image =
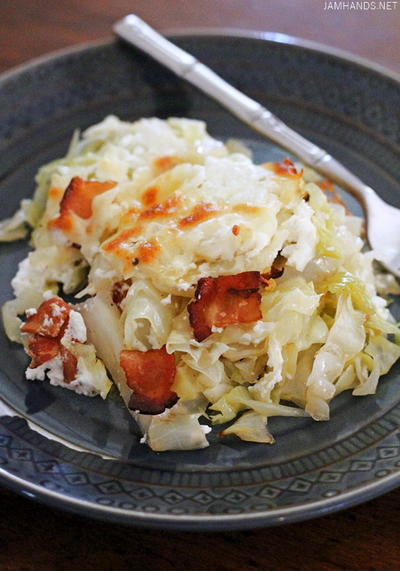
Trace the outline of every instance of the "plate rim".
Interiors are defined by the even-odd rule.
[[[22,495],[59,508],[88,517],[144,527],[182,530],[201,531],[209,530],[218,531],[273,526],[302,521],[352,507],[386,493],[400,485],[400,469],[383,477],[360,484],[331,498],[321,498],[315,501],[300,503],[296,505],[267,509],[261,512],[256,511],[239,514],[201,514],[159,514],[128,510],[123,508],[99,504],[80,498],[45,488],[0,467],[0,478],[2,485]],[[321,43],[277,32],[248,30],[236,28],[190,27],[181,27],[162,30],[167,35],[173,37],[199,37],[210,36],[224,38],[234,37],[288,46],[292,46],[336,58],[379,74],[400,84],[400,74],[380,64],[350,52]],[[103,38],[83,42],[49,52],[12,67],[0,74],[0,86],[7,81],[39,66],[72,54],[121,42],[111,35]]]
[[[321,499],[310,503],[271,509],[260,512],[245,513],[241,514],[195,515],[158,514],[143,512],[135,512],[122,508],[98,504],[44,488],[17,476],[12,475],[0,467],[0,478],[2,482],[7,478],[8,487],[23,496],[70,512],[104,521],[110,521],[148,528],[171,529],[189,531],[216,531],[239,530],[248,528],[269,527],[289,524],[324,516],[334,512],[344,510],[375,498],[396,488],[400,480],[400,472],[394,472],[382,478],[377,479],[371,483],[359,485],[334,497]]]
[[[234,27],[220,28],[214,27],[200,26],[198,27],[170,27],[159,30],[164,34],[170,37],[201,37],[208,36],[226,38],[235,37],[243,39],[257,40],[284,45],[290,45],[310,51],[317,52],[343,60],[375,72],[400,84],[400,73],[368,58],[324,43],[280,32],[249,30]],[[0,83],[44,63],[50,62],[55,59],[89,49],[103,46],[114,43],[123,43],[128,44],[114,35],[109,35],[98,39],[89,40],[50,51],[4,70],[0,75]]]

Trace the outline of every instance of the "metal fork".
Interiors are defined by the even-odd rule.
[[[400,278],[400,210],[384,202],[373,189],[365,184],[355,175],[326,152],[290,128],[264,107],[236,89],[191,55],[167,40],[137,16],[132,14],[125,17],[114,25],[114,31],[119,37],[141,49],[179,76],[191,83],[226,107],[235,115],[250,126],[291,152],[304,162],[355,196],[362,203],[367,219],[367,232],[369,244],[374,251],[374,257],[396,276]]]

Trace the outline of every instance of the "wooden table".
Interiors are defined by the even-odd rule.
[[[0,540],[0,568],[4,570],[108,570],[131,569],[157,570],[202,569],[324,569],[400,570],[399,530],[400,526],[400,489],[360,506],[315,520],[283,527],[240,532],[204,534],[139,530],[88,520],[34,503],[2,488],[0,492],[1,501]],[[134,11],[159,29],[182,27],[210,26],[274,31],[310,39],[353,52],[399,72],[400,68],[399,48],[400,2],[386,2],[386,10],[332,10],[324,0],[71,0],[65,2],[45,0],[0,0],[0,72],[52,50],[88,40],[109,36],[112,23],[125,14]],[[374,3],[364,3],[365,8]]]

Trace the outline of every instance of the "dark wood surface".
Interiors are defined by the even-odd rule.
[[[0,489],[0,570],[108,570],[131,569],[155,570],[204,569],[226,570],[249,569],[323,569],[400,570],[400,489],[359,506],[315,520],[277,528],[207,534],[141,530],[89,520],[38,504],[5,489]],[[400,72],[399,41],[400,19],[400,2],[386,2],[387,10],[325,10],[323,0],[67,0],[0,0],[0,72],[50,51],[85,41],[110,36],[112,22],[133,10],[159,29],[205,26],[274,31],[312,40],[350,51],[396,71]]]

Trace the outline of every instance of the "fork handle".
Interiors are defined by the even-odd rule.
[[[297,156],[301,161],[311,166],[331,180],[337,183],[359,199],[365,208],[367,204],[380,199],[373,189],[366,185],[355,175],[337,161],[325,151],[299,134],[288,126],[260,104],[235,88],[190,54],[178,47],[161,35],[136,15],[130,14],[117,22],[114,26],[115,33],[127,42],[136,46],[179,76],[191,83],[227,108],[244,122]]]

